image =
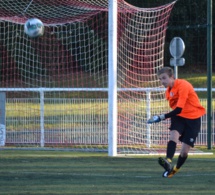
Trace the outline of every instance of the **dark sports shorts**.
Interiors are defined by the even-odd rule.
[[[184,143],[188,144],[189,146],[193,147],[199,132],[200,132],[201,124],[201,117],[196,119],[189,119],[178,116],[173,116],[175,117],[171,117],[171,124],[169,129],[172,130],[176,130],[178,131],[180,135],[179,140]]]

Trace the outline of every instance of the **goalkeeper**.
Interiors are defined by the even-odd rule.
[[[205,113],[205,108],[201,106],[198,96],[195,92],[193,87],[190,83],[185,80],[181,79],[175,79],[172,68],[164,67],[158,71],[157,75],[162,85],[167,88],[165,94],[166,98],[169,102],[169,106],[174,110],[168,113],[155,116],[148,120],[148,124],[159,122],[168,118],[171,118],[170,133],[169,142],[167,143],[166,158],[159,157],[158,162],[165,170],[162,177],[171,177],[178,172],[181,167],[185,162],[188,156],[188,153],[191,147],[194,147],[194,144],[200,130],[201,122],[201,118]],[[171,163],[175,153],[178,140],[182,142],[180,153],[176,165],[172,166]]]

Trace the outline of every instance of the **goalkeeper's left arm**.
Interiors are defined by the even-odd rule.
[[[177,116],[176,115],[181,113],[182,109],[183,108],[177,107],[175,109],[168,113],[159,115],[156,115],[149,119],[149,120],[146,122],[150,124],[160,122],[162,120],[164,120],[173,116]]]

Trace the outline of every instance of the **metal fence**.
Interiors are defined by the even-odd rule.
[[[107,146],[108,142],[108,99],[70,99],[44,98],[44,104],[43,112],[41,112],[41,102],[40,98],[29,99],[19,98],[7,98],[6,103],[6,145],[14,145],[18,146],[29,145],[35,145],[39,147],[48,146],[59,146],[61,147],[78,144],[87,147],[90,145],[95,145]],[[197,140],[196,145],[207,145],[207,115],[202,117],[202,123],[201,132]],[[215,118],[214,109],[215,101],[213,100],[212,130],[211,134],[212,140],[212,145],[215,145],[215,133],[214,124]],[[78,113],[74,109],[68,108],[68,105],[77,105]],[[153,136],[157,137],[159,136],[154,134],[152,129],[151,138],[150,142],[153,144],[154,140]],[[207,99],[199,99],[203,105],[207,105]],[[162,124],[156,124],[158,130],[163,128]]]

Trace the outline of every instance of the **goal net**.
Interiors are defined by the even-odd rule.
[[[0,101],[5,102],[5,107],[1,106],[1,114],[6,116],[0,122],[5,124],[6,133],[1,132],[1,138],[4,146],[29,147],[64,148],[93,151],[107,151],[108,147],[108,12],[108,0],[58,0],[54,1],[46,0],[9,0],[1,2],[0,7],[0,92],[1,90]],[[157,89],[160,85],[156,75],[157,70],[163,66],[165,35],[170,14],[175,2],[158,7],[150,8],[139,8],[131,5],[122,0],[118,0],[117,25],[117,85],[118,89],[117,98],[118,107],[117,138],[117,153],[142,153],[154,151],[166,144],[168,120],[156,126],[146,124],[147,118],[154,114],[158,114],[167,109],[166,103],[163,99],[165,91]],[[24,24],[28,18],[38,18],[44,23],[45,29],[43,37],[29,38],[24,32]]]

